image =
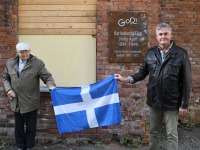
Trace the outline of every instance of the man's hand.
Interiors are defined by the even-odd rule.
[[[15,97],[16,97],[16,95],[14,91],[13,90],[9,90],[7,93],[7,96],[11,99]]]
[[[122,82],[129,83],[129,78],[127,77],[123,77],[119,74],[114,74],[116,80]]]
[[[179,108],[179,115],[185,116],[187,114],[188,110],[188,109]]]
[[[49,89],[51,91],[57,87],[54,86],[50,86]]]

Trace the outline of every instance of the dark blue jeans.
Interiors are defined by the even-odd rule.
[[[37,119],[37,108],[36,110],[26,113],[22,114],[15,112],[15,137],[16,143],[18,148],[26,149],[27,148],[32,148],[34,147],[36,131]]]

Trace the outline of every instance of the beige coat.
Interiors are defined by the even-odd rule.
[[[7,92],[12,89],[15,93],[17,96],[17,104],[20,110],[20,113],[26,113],[34,110],[39,108],[40,102],[40,78],[48,87],[52,86],[56,86],[51,74],[45,67],[45,65],[43,61],[32,55],[30,55],[30,57],[27,61],[27,62],[22,71],[20,76],[19,77],[18,69],[18,65],[19,57],[13,58],[8,60],[6,64],[5,70],[3,75],[3,79],[4,85],[6,92]],[[13,106],[16,101],[13,99],[11,102],[11,106]],[[13,107],[10,108],[14,111],[16,111]]]

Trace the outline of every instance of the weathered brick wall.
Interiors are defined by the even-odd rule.
[[[125,76],[129,74],[137,72],[139,67],[142,64],[130,63],[109,63],[108,54],[109,50],[108,45],[108,33],[109,29],[108,18],[108,11],[135,11],[137,12],[144,11],[149,14],[148,31],[148,46],[150,47],[158,44],[157,43],[155,33],[155,28],[158,23],[165,22],[169,23],[173,29],[173,39],[176,43],[184,48],[188,51],[192,66],[192,72],[193,84],[191,93],[190,106],[190,112],[186,118],[181,118],[180,116],[181,122],[185,123],[189,125],[196,125],[200,123],[199,118],[199,103],[198,99],[200,95],[199,91],[200,91],[199,85],[200,79],[199,72],[200,74],[199,64],[200,58],[199,40],[200,42],[200,15],[199,11],[200,3],[199,1],[183,0],[135,0],[99,0],[97,6],[97,80],[101,79],[111,74],[115,73],[119,73]],[[149,115],[148,108],[145,103],[146,99],[146,86],[147,78],[146,80],[133,85],[119,83],[119,92],[121,104],[121,108],[123,117],[123,121],[121,125],[117,127],[117,134],[124,134],[128,133],[133,135],[139,133],[142,138],[142,142],[144,143],[148,142],[148,128],[149,124],[148,121]],[[115,128],[109,128],[108,131],[110,133],[115,133]]]
[[[5,96],[4,90],[3,88],[2,75],[5,65],[7,59],[15,56],[15,46],[17,39],[17,23],[16,17],[17,19],[16,12],[16,1],[14,0],[1,0],[0,3],[0,82],[0,131],[0,136],[8,136],[12,135],[13,137],[13,122],[14,122],[13,118],[13,114],[7,104],[8,104],[8,100]]]
[[[157,43],[155,36],[155,28],[158,23],[163,22],[169,23],[173,29],[173,40],[179,45],[185,48],[189,54],[192,66],[193,87],[192,85],[190,112],[188,116],[184,121],[189,124],[200,124],[200,107],[198,98],[200,97],[200,70],[198,66],[200,59],[200,9],[200,2],[192,0],[110,0],[98,0],[97,5],[97,80],[99,80],[115,73],[119,73],[125,76],[137,72],[141,64],[133,63],[109,63],[108,58],[108,54],[109,50],[108,45],[108,32],[109,30],[108,11],[134,11],[141,12],[145,11],[148,15],[149,19],[148,26],[148,46],[150,47],[156,45]],[[133,137],[144,143],[148,143],[148,137],[149,125],[148,121],[149,117],[149,111],[146,102],[146,88],[147,78],[143,81],[132,85],[118,83],[123,121],[121,125],[117,125],[108,127],[97,128],[68,134],[60,135],[59,136],[49,93],[41,93],[41,107],[39,110],[37,133],[37,137],[41,140],[43,138],[86,138],[99,138],[104,139],[121,138],[129,136]],[[15,56],[15,45],[17,42],[17,0],[1,0],[0,3],[0,78],[2,82],[2,72],[3,72],[6,60]],[[14,123],[13,114],[8,106],[8,101],[3,88],[3,83],[0,81],[0,137],[14,137],[13,127]]]

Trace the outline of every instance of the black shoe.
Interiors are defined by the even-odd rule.
[[[22,148],[17,148],[17,150],[25,150]]]
[[[28,148],[25,150],[33,150],[33,148]]]

